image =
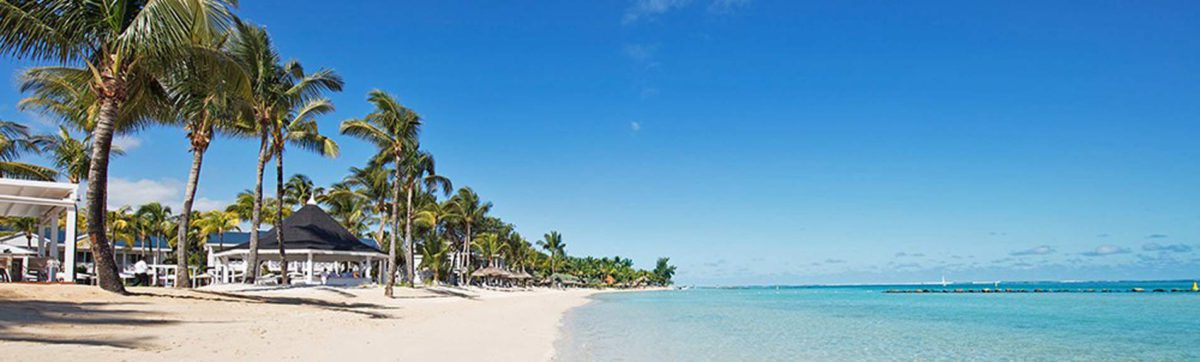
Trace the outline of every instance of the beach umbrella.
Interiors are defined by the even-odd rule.
[[[509,274],[501,269],[494,267],[487,267],[475,271],[471,274],[473,278],[474,277],[493,277],[508,278]]]
[[[529,279],[533,278],[533,276],[527,273],[522,271],[514,274],[513,273],[511,277],[515,279]]]

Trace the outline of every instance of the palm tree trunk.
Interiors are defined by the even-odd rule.
[[[107,192],[107,178],[108,164],[114,130],[114,124],[118,115],[120,102],[116,97],[106,96],[101,98],[101,107],[93,133],[92,161],[89,170],[87,200],[87,227],[99,286],[103,289],[114,293],[127,294],[119,275],[111,246],[104,231],[105,227]],[[115,90],[119,84],[109,77],[105,82],[108,90]]]
[[[412,206],[414,189],[413,180],[410,179],[406,186],[406,195],[405,231],[404,244],[405,250],[406,272],[405,282],[410,286],[414,286],[415,280],[414,251],[412,240],[412,232],[411,228],[412,224],[413,204]]]
[[[389,245],[389,252],[388,273],[385,279],[385,296],[389,297],[393,297],[393,285],[395,281],[396,263],[396,221],[399,216],[399,211],[398,206],[400,194],[401,175],[400,166],[400,158],[398,154],[395,157],[396,166],[395,175],[395,180],[393,185],[392,222],[392,232],[390,236]]]
[[[252,210],[250,240],[249,241],[249,251],[245,261],[246,269],[243,276],[243,282],[247,284],[254,284],[260,270],[258,264],[258,257],[259,235],[258,230],[261,223],[261,219],[263,192],[263,182],[265,165],[269,156],[267,134],[265,130],[260,133],[260,148],[256,171],[256,182],[254,190],[254,201]]]
[[[192,209],[201,169],[204,155],[207,145],[198,145],[193,147],[193,160],[189,174],[188,182],[185,189],[185,196],[183,201],[177,235],[176,256],[176,277],[175,288],[181,289],[190,287],[190,278],[189,271],[187,267],[187,250],[190,213]]]
[[[385,210],[380,207],[380,218],[379,227],[377,233],[376,241],[378,246],[382,248],[382,244],[383,240],[386,221],[386,216],[383,211]],[[382,271],[376,270],[377,273],[382,273]]]
[[[470,276],[471,254],[470,250],[471,230],[472,222],[468,221],[466,223],[464,242],[462,252],[463,250],[464,264],[465,266],[462,278],[466,285],[470,285]]]
[[[275,226],[277,233],[278,248],[281,265],[281,278],[283,286],[290,285],[290,281],[288,275],[288,267],[285,250],[283,223],[283,211],[284,206],[282,202],[283,192],[283,159],[282,145],[277,147],[276,156],[276,162],[277,176],[276,193],[279,204],[276,211]]]

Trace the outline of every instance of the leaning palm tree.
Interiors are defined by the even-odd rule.
[[[552,231],[544,235],[544,240],[537,241],[538,246],[546,250],[549,255],[549,261],[551,268],[551,274],[557,273],[557,261],[561,258],[565,256],[565,249],[566,245],[562,238],[561,234],[556,231]]]
[[[229,43],[227,50],[236,57],[251,81],[252,94],[250,104],[259,138],[259,152],[256,167],[256,181],[254,191],[254,205],[250,219],[251,231],[249,243],[249,252],[246,259],[247,265],[257,265],[259,236],[257,230],[264,220],[264,204],[262,188],[265,165],[277,151],[282,151],[282,143],[274,143],[272,136],[281,136],[281,125],[285,119],[298,117],[287,117],[293,110],[309,108],[305,105],[315,100],[324,91],[340,91],[344,82],[331,70],[322,70],[306,75],[299,63],[294,61],[283,64],[268,35],[265,28],[244,22],[237,25],[238,32]],[[253,284],[260,270],[256,267],[249,267],[244,282]],[[304,116],[301,111],[295,114]],[[273,143],[279,149],[272,148]]]
[[[469,187],[460,188],[451,200],[453,208],[450,218],[454,221],[463,226],[463,244],[460,250],[463,254],[465,267],[463,280],[469,278],[471,258],[470,254],[472,237],[472,227],[486,218],[487,213],[492,209],[492,202],[481,202],[479,196]]]
[[[116,122],[147,103],[140,102],[147,93],[155,92],[155,73],[173,65],[176,57],[190,50],[190,41],[197,32],[222,31],[234,18],[230,9],[235,0],[140,0],[78,1],[33,1],[1,0],[0,10],[0,51],[17,57],[82,65],[67,71],[73,74],[88,88],[97,106],[95,126],[92,131],[94,143],[87,196],[88,226],[100,287],[111,292],[126,293],[114,264],[111,247],[104,233],[108,159]]]
[[[50,138],[43,136],[32,135],[26,126],[18,123],[0,120],[0,177],[31,179],[48,181],[54,179],[57,173],[54,169],[29,163],[16,161],[25,154],[38,153],[50,142]]]
[[[416,113],[400,104],[394,97],[380,90],[374,90],[368,95],[368,100],[376,109],[361,119],[344,120],[340,127],[341,133],[365,140],[375,145],[379,151],[371,158],[371,163],[375,165],[391,164],[395,166],[395,173],[392,194],[392,208],[391,217],[388,223],[393,227],[389,244],[389,260],[387,274],[385,281],[385,295],[389,297],[393,296],[393,286],[395,282],[396,266],[396,234],[401,186],[404,177],[402,164],[408,153],[417,148],[417,140],[421,123],[420,117]]]
[[[204,157],[216,134],[237,135],[252,133],[254,126],[247,121],[252,117],[248,114],[249,80],[233,58],[220,50],[223,38],[198,38],[194,40],[196,48],[207,50],[203,52],[198,51],[181,58],[178,66],[161,79],[178,118],[182,121],[193,157],[184,196],[177,234],[176,252],[177,288],[190,288],[187,263],[188,232],[192,227],[190,219]]]

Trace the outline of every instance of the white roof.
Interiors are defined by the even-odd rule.
[[[44,217],[55,211],[75,207],[76,195],[78,188],[78,184],[0,178],[0,215],[5,216],[28,217]]]
[[[36,251],[31,250],[24,246],[4,245],[0,245],[0,255],[37,255]]]

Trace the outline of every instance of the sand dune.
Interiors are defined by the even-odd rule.
[[[234,286],[187,291],[152,288],[132,288],[133,296],[116,296],[93,287],[66,285],[0,284],[0,360],[64,361],[69,360],[204,360],[227,359],[343,360],[362,356],[371,360],[533,361],[551,359],[561,317],[569,309],[586,303],[591,290],[498,292],[475,289],[397,289],[396,299],[383,298],[381,289],[313,287],[281,289]]]

